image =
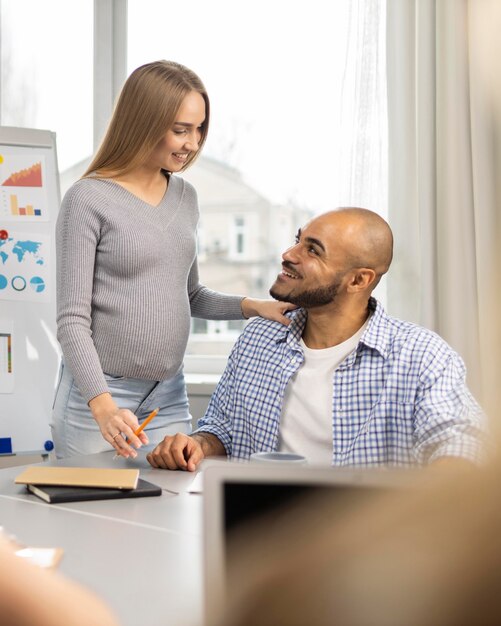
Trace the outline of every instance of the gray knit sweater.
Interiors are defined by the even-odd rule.
[[[242,319],[241,298],[211,291],[199,283],[196,255],[196,230],[199,214],[196,192],[190,184],[180,177],[170,176],[168,188],[160,204],[152,207],[113,181],[100,179],[84,179],[77,182],[65,194],[56,225],[57,270],[57,319],[58,337],[65,361],[86,401],[108,390],[103,371],[113,375],[155,380],[165,380],[175,375],[181,366],[189,334],[191,316],[209,319]]]

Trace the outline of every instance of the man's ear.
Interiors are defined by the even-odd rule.
[[[369,288],[376,280],[377,276],[376,272],[372,269],[368,268],[356,268],[353,272],[347,287],[348,292],[356,292],[363,291]]]

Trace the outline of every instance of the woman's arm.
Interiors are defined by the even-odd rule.
[[[290,303],[232,295],[214,291],[200,284],[199,280],[197,259],[195,259],[190,271],[188,282],[188,291],[192,316],[204,319],[229,320],[248,318],[255,316],[260,316],[288,325],[291,321],[283,314],[297,307]]]
[[[111,396],[92,337],[92,302],[96,269],[97,248],[102,235],[102,215],[105,198],[95,195],[94,190],[85,184],[90,181],[80,181],[66,193],[57,221],[56,234],[57,264],[57,317],[58,339],[61,345],[65,363],[71,372],[83,399],[88,402],[90,410],[100,429],[103,438],[123,456],[136,456],[134,450],[125,443],[124,437],[116,437],[117,433],[123,433],[135,447],[148,443],[148,438],[143,432],[139,439],[133,434],[139,424],[137,418],[131,411],[119,408]]]
[[[92,190],[81,184],[87,181],[80,181],[68,191],[63,200],[56,224],[57,282],[57,336],[61,346],[65,362],[69,368],[83,397],[87,401],[108,390],[99,359],[92,337],[92,303],[97,245],[101,235],[101,224],[96,206],[103,200],[94,197]]]

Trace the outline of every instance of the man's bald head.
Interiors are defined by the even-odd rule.
[[[374,212],[360,208],[340,208],[320,215],[310,220],[297,234],[296,243],[283,253],[282,270],[270,290],[270,295],[275,299],[290,302],[307,309],[312,309],[326,306],[360,302],[366,307],[366,297],[374,290],[382,275],[386,273],[392,260],[393,237],[389,226],[384,219]]]
[[[342,247],[346,257],[347,267],[363,267],[373,269],[376,273],[378,279],[388,271],[392,260],[393,252],[393,235],[388,223],[376,213],[367,209],[355,207],[341,207],[318,216],[310,221],[310,224],[314,222],[322,222],[327,232],[331,234],[338,246]]]

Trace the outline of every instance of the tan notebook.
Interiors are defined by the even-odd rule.
[[[94,487],[120,489],[135,489],[138,483],[139,473],[139,469],[120,469],[98,468],[67,467],[53,466],[30,466],[15,478],[15,483],[20,484],[48,485],[69,486]]]

